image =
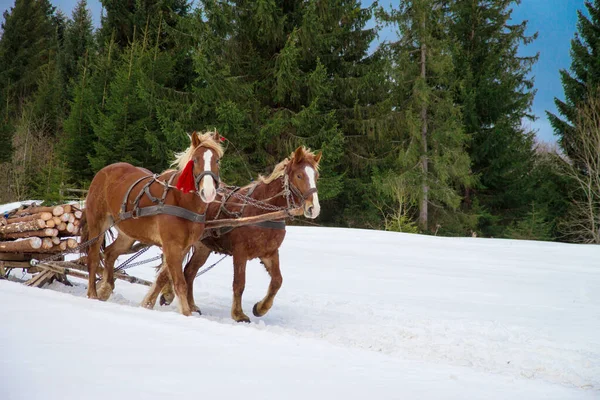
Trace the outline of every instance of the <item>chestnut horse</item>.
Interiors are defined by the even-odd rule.
[[[195,131],[191,136],[191,144],[188,150],[178,155],[177,163],[181,172],[176,172],[178,188],[182,182],[192,191],[187,192],[171,189],[169,184],[152,178],[148,170],[125,163],[115,163],[104,168],[96,174],[90,186],[86,200],[85,217],[82,232],[82,242],[100,235],[116,221],[117,238],[105,250],[103,280],[97,293],[95,278],[100,259],[100,252],[104,242],[104,235],[88,248],[88,258],[89,283],[87,296],[93,299],[108,300],[114,288],[113,268],[117,257],[127,251],[135,241],[162,247],[164,260],[172,276],[175,292],[180,299],[180,312],[185,315],[191,315],[190,307],[187,301],[187,290],[181,267],[185,255],[193,244],[200,238],[204,230],[203,215],[209,202],[215,200],[219,168],[218,163],[223,154],[218,134],[210,132],[199,136]],[[153,205],[159,197],[164,207],[187,213],[183,216],[171,213],[137,217],[135,209],[132,218],[123,219],[123,208],[132,204],[137,208],[135,199],[139,200],[140,210]],[[141,184],[144,180],[149,182],[145,185]],[[146,193],[154,197],[153,201]]]
[[[238,227],[234,229],[211,229],[204,232],[207,237],[193,244],[194,252],[185,268],[184,274],[187,285],[187,301],[193,311],[201,312],[194,302],[193,289],[193,282],[199,269],[206,261],[212,251],[233,256],[234,271],[233,284],[233,299],[231,315],[236,322],[251,322],[242,309],[242,296],[245,286],[246,264],[250,259],[259,258],[272,278],[266,296],[252,308],[256,317],[264,316],[272,306],[275,297],[282,283],[278,250],[285,237],[285,225],[282,220],[280,226],[270,226],[266,224],[257,224]],[[235,192],[277,207],[303,206],[304,216],[313,219],[319,215],[320,208],[316,186],[321,153],[315,154],[300,146],[290,157],[277,165],[269,177],[260,177],[258,181],[240,189]],[[270,211],[257,207],[249,202],[244,205],[243,197],[231,197],[231,189],[220,195],[225,196],[222,202],[218,201],[209,204],[206,215],[209,220],[260,215]],[[164,287],[161,304],[169,304],[174,298],[168,272],[162,264],[155,282],[141,305],[147,308],[153,308],[160,290]]]

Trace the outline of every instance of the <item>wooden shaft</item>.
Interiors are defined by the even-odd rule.
[[[290,215],[296,216],[301,215],[304,211],[300,208],[290,210],[289,214],[284,210],[272,212],[265,214],[255,216],[238,218],[230,219],[222,219],[218,220],[206,221],[205,226],[207,228],[214,228],[226,226],[231,227],[237,227],[241,226],[269,220],[276,220],[286,218]]]

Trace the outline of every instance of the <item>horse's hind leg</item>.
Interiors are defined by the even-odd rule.
[[[244,314],[242,307],[242,296],[245,288],[246,270],[246,265],[247,261],[245,257],[238,256],[234,253],[233,257],[234,269],[233,292],[233,298],[231,315],[234,320],[238,322],[250,322],[250,320],[246,314]]]
[[[103,301],[107,300],[113,292],[115,284],[114,281],[114,266],[115,262],[119,256],[129,250],[134,243],[135,240],[127,236],[120,231],[119,231],[118,235],[114,242],[107,247],[105,251],[105,262],[102,282],[98,290],[98,298]]]
[[[271,308],[275,297],[282,284],[282,277],[279,265],[279,255],[277,250],[275,253],[269,256],[263,257],[261,259],[267,271],[271,277],[271,281],[266,296],[259,302],[254,305],[253,310],[253,314],[258,317],[264,316]]]
[[[163,255],[163,260],[162,264],[161,264],[154,283],[150,288],[147,294],[140,305],[149,309],[153,309],[157,298],[163,288],[167,287],[170,289],[170,293],[173,293],[169,275],[168,268]],[[174,298],[170,298],[169,304]]]
[[[104,243],[105,236],[102,232],[109,227],[109,221],[107,220],[100,224],[94,225],[94,220],[86,216],[88,227],[87,225],[88,233],[85,238],[93,239],[101,235],[94,243],[90,245],[87,251],[88,279],[88,284],[87,297],[91,299],[98,299],[98,296],[96,288],[96,273],[100,262],[101,254],[101,249]]]

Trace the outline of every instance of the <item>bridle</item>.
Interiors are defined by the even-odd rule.
[[[215,183],[215,189],[218,189],[220,185],[220,176],[209,170],[210,171],[203,171],[197,175],[194,174],[194,179],[196,191],[198,193],[200,193],[200,183],[203,178],[208,175],[208,176],[212,177]],[[216,160],[217,166],[219,163],[219,159]],[[213,151],[213,150],[207,147],[208,151]]]
[[[317,188],[311,188],[304,194],[289,180],[289,176],[287,172],[283,176],[283,193],[286,198],[287,206],[288,209],[302,207],[308,198],[310,196],[317,192]],[[297,205],[293,195],[292,194],[299,198],[301,201],[299,205]]]

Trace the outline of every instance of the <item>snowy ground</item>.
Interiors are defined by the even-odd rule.
[[[174,305],[150,311],[137,307],[147,288],[118,281],[115,293],[107,303],[85,299],[86,282],[74,278],[72,289],[56,283],[44,289],[28,288],[16,282],[0,281],[0,399],[140,399],[191,398],[312,399],[328,398],[365,399],[584,399],[600,399],[600,247],[537,242],[464,238],[442,238],[374,231],[326,228],[291,227],[280,253],[284,283],[272,309],[263,319],[251,316],[252,305],[265,294],[269,277],[257,261],[249,262],[244,309],[254,322],[240,325],[230,320],[232,265],[229,258],[196,281],[195,296],[204,316],[182,317]],[[131,274],[151,280],[155,269],[147,265],[127,270]],[[142,256],[149,259],[158,253],[153,249]],[[22,274],[13,272],[13,281]]]

